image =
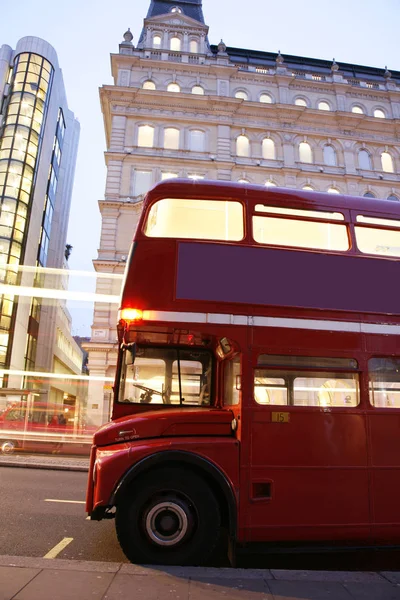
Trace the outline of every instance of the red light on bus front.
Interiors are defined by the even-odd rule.
[[[120,311],[119,316],[120,320],[127,322],[139,321],[143,319],[143,311],[139,309],[131,308],[125,308]]]

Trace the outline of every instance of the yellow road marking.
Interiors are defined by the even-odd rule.
[[[45,558],[49,559],[53,559],[68,545],[73,541],[73,538],[63,538],[60,542],[47,553],[44,557]]]

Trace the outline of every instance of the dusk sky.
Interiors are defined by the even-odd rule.
[[[29,35],[43,38],[55,47],[63,73],[69,106],[81,123],[81,134],[67,241],[74,246],[69,263],[72,269],[92,270],[92,258],[96,259],[100,233],[100,216],[97,203],[104,195],[106,169],[104,163],[105,138],[98,89],[101,85],[112,83],[110,68],[110,53],[115,53],[126,29],[130,27],[136,44],[151,0],[135,0],[131,2],[111,2],[104,0],[69,0],[61,3],[48,0],[19,0],[14,6],[7,0],[0,0],[0,45],[8,44],[14,48],[20,38]],[[400,70],[400,57],[398,41],[398,30],[400,22],[400,0],[337,0],[333,3],[316,0],[288,0],[284,2],[265,0],[228,1],[216,0],[203,0],[203,10],[206,22],[209,26],[209,41],[216,44],[222,39],[229,46],[276,52],[331,60],[334,56],[339,65],[343,62]]]

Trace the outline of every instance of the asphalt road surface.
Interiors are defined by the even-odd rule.
[[[0,467],[0,501],[1,511],[0,534],[0,555],[57,558],[77,560],[128,562],[119,546],[116,536],[113,519],[99,522],[87,520],[84,508],[87,474],[81,472],[61,471]],[[400,563],[400,552],[354,552],[341,555],[319,554],[266,555],[254,552],[239,557],[237,566],[252,568],[369,570],[398,570]],[[220,556],[215,556],[212,566],[230,566],[222,552]]]

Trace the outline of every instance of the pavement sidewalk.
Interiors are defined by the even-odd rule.
[[[0,467],[19,467],[57,470],[78,471],[88,472],[89,467],[89,458],[72,457],[57,455],[36,455],[22,454],[4,455],[0,454]]]
[[[400,572],[355,572],[299,571],[186,567],[152,567],[106,562],[90,562],[53,559],[0,556],[0,600],[165,600],[359,600],[400,600]]]

